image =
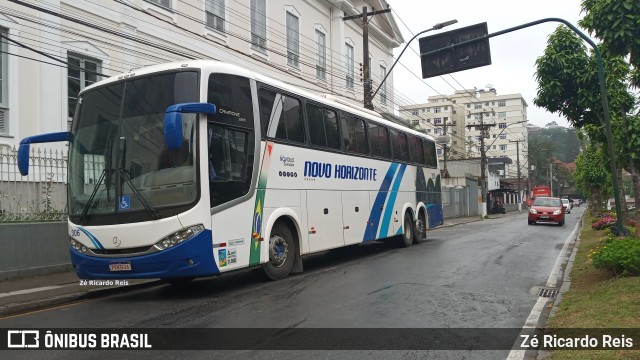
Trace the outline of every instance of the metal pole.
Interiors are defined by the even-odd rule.
[[[549,167],[549,176],[550,186],[551,196],[553,196],[553,173],[552,162],[550,162]]]
[[[486,154],[484,144],[484,133],[483,112],[480,112],[480,131],[481,153],[481,187],[482,191],[483,215],[486,208],[486,194],[487,190],[486,181],[486,173],[485,169],[486,159]]]

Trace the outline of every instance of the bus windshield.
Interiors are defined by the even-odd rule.
[[[179,150],[171,151],[165,147],[163,135],[163,118],[168,106],[178,103],[198,102],[198,73],[193,71],[182,71],[130,79],[96,88],[80,95],[78,108],[74,121],[70,146],[68,183],[69,213],[71,222],[86,225],[101,225],[151,220],[174,215],[185,210],[194,204],[198,197],[197,164],[197,126],[195,114],[183,114],[183,144]]]

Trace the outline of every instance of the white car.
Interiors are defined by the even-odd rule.
[[[571,204],[570,204],[568,199],[564,198],[562,199],[561,199],[563,207],[565,208],[565,213],[570,213],[571,211]]]

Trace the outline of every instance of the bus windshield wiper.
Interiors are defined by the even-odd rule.
[[[84,221],[86,217],[100,186],[106,177],[107,168],[105,168],[102,172],[87,202],[84,207],[81,215],[79,221],[80,224],[84,224]]]
[[[139,191],[134,185],[130,179],[128,174],[126,170],[119,168],[118,171],[120,175],[129,186],[133,192],[145,208],[145,209],[149,211],[154,219],[159,219],[160,215],[156,208],[152,206],[146,196]]]

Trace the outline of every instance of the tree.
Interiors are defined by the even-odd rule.
[[[597,143],[592,143],[586,147],[585,151],[581,152],[576,159],[576,169],[574,175],[575,182],[578,189],[584,193],[589,195],[589,200],[595,205],[591,207],[592,212],[601,209],[603,206],[605,197],[608,198],[611,192],[611,178],[607,162],[608,158],[601,144]]]
[[[631,80],[636,87],[640,86],[640,36],[640,2],[636,0],[584,0],[582,3],[582,9],[586,14],[584,18],[578,22],[580,26],[595,34],[595,36],[603,41],[609,54],[625,57],[629,55],[629,62],[633,68]]]
[[[536,77],[538,81],[538,91],[534,103],[552,112],[557,112],[565,116],[575,128],[585,130],[590,139],[602,143],[606,143],[603,128],[603,111],[600,99],[599,83],[596,60],[594,56],[588,53],[580,38],[564,26],[559,26],[549,38],[548,45],[543,55],[536,60]],[[600,44],[601,53],[605,55],[603,59],[606,76],[606,83],[611,111],[612,128],[615,129],[613,139],[617,151],[616,158],[619,169],[618,174],[612,174],[621,180],[623,167],[633,171],[639,167],[629,163],[633,160],[624,149],[628,149],[625,130],[630,126],[629,114],[633,110],[636,100],[629,90],[629,82],[630,66],[623,57],[608,51],[608,44]],[[640,197],[640,188],[634,188],[636,197]],[[622,215],[627,212],[625,207]],[[620,195],[624,198],[624,192]]]

